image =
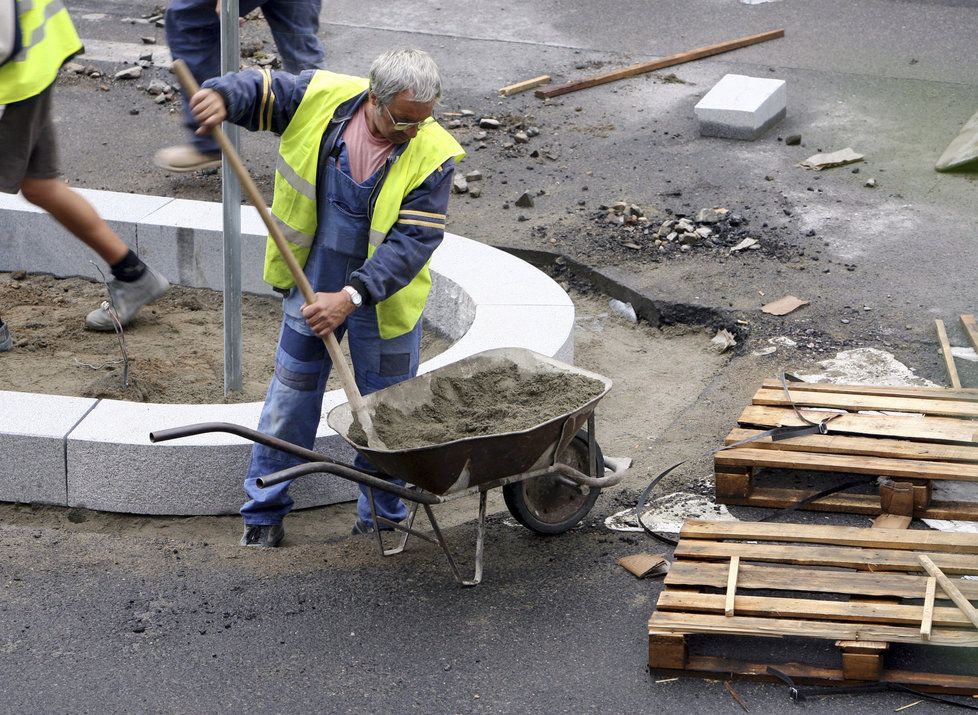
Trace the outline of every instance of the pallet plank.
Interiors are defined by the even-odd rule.
[[[966,444],[976,444],[975,436],[978,431],[978,424],[969,420],[915,415],[883,415],[843,413],[829,424],[831,433],[889,437],[904,439]],[[737,419],[742,426],[757,426],[765,429],[782,426],[796,426],[804,424],[791,408],[755,405],[748,405]],[[814,421],[825,418],[826,412],[803,410],[804,415]]]
[[[891,603],[887,604],[856,601],[832,601],[802,598],[791,598],[745,595],[740,594],[736,600],[736,615],[759,617],[774,615],[780,618],[788,618],[866,622],[918,627],[927,613],[922,606]],[[701,594],[675,593],[667,589],[659,595],[656,609],[661,611],[694,612],[724,614],[725,596],[721,594]],[[971,627],[968,619],[955,607],[931,607],[932,624],[943,627]]]
[[[885,573],[845,572],[804,568],[764,566],[747,564],[739,566],[738,585],[740,590],[757,589],[882,597],[922,599],[926,591],[926,576]],[[728,573],[726,564],[676,561],[665,578],[665,586],[698,586],[722,589],[726,586]],[[978,582],[956,580],[955,584],[967,599],[978,600]],[[939,598],[946,598],[938,593]]]
[[[818,434],[795,437],[774,441],[769,436],[749,443],[750,448],[837,454],[898,459],[914,459],[928,461],[942,461],[978,463],[978,445],[970,446],[908,441],[895,439]],[[724,440],[728,445],[762,434],[762,430],[734,428]]]
[[[790,401],[783,391],[762,387],[754,395],[752,402],[759,405],[784,406],[815,407],[833,408],[851,411],[865,410],[895,412],[918,413],[930,415],[952,417],[978,417],[978,405],[965,401],[955,401],[926,398],[916,399],[912,398],[811,391],[797,388],[790,388]]]
[[[942,399],[964,401],[978,401],[978,388],[962,388],[902,386],[888,386],[824,383],[800,383],[788,382],[789,392],[797,388],[808,391],[859,394],[864,395],[875,395],[897,397],[926,397],[934,399]],[[782,389],[780,381],[774,378],[763,379],[762,387],[772,389]]]
[[[746,446],[717,453],[714,458],[716,465],[730,467],[759,467],[834,472],[897,477],[908,479],[933,479],[978,482],[978,464],[948,463],[909,459],[895,459],[792,451],[788,450],[755,448]]]
[[[828,525],[778,524],[769,523],[697,520],[686,520],[680,534],[682,538],[729,539],[802,543],[833,544],[843,546],[863,546],[904,550],[920,550],[978,554],[978,534],[917,530],[910,532],[905,530],[875,529]]]
[[[745,562],[776,562],[785,564],[849,568],[866,571],[917,571],[919,567],[915,552],[883,549],[836,546],[821,546],[731,542],[691,539],[682,539],[674,552],[675,558],[722,561],[738,555]],[[934,563],[946,573],[965,575],[978,575],[978,559],[969,554],[933,554]]]
[[[922,642],[918,627],[909,628],[879,624],[850,624],[839,622],[737,616],[727,617],[722,615],[677,613],[665,611],[655,611],[649,622],[649,629],[686,634],[694,633],[783,637],[787,636],[856,641],[883,641],[889,643],[903,643],[918,644]],[[928,644],[972,648],[978,647],[978,632],[972,631],[941,628],[932,630]]]

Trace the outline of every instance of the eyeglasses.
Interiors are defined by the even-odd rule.
[[[432,116],[418,122],[397,122],[386,106],[384,106],[384,110],[385,110],[395,131],[402,132],[412,129],[419,130],[435,121],[434,117]]]

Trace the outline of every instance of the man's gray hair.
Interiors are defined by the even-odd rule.
[[[369,71],[369,86],[381,106],[388,106],[400,92],[409,91],[413,94],[412,101],[427,103],[437,102],[441,94],[441,83],[439,71],[432,57],[426,51],[405,48],[386,52],[373,61]]]

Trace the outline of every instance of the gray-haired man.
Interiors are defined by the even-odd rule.
[[[323,393],[331,362],[322,340],[332,331],[339,340],[346,332],[358,387],[364,395],[417,375],[422,313],[431,284],[426,263],[442,239],[455,162],[464,155],[460,146],[431,116],[442,89],[437,67],[427,52],[407,49],[384,53],[373,62],[368,79],[316,70],[294,75],[251,70],[207,81],[189,104],[203,132],[226,119],[252,130],[267,129],[281,134],[272,211],[318,296],[313,304],[305,305],[272,241],[266,251],[264,279],[278,290],[288,290],[275,367],[258,430],[311,449],[320,420]],[[241,510],[245,524],[242,545],[277,546],[283,538],[282,520],[293,505],[285,484],[263,489],[254,484],[258,478],[301,461],[279,451],[256,444],[244,485],[249,499]],[[378,514],[398,522],[406,516],[404,504],[390,494],[377,494]],[[362,493],[354,533],[373,528],[368,502]],[[355,466],[365,471],[374,471],[359,454]]]

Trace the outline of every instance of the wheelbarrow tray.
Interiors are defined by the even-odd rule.
[[[602,383],[604,387],[601,393],[572,410],[552,417],[526,430],[474,436],[443,443],[398,450],[371,448],[353,441],[348,434],[353,421],[350,403],[344,403],[332,409],[327,416],[328,425],[382,472],[437,495],[460,491],[512,476],[551,466],[592,414],[597,404],[612,387],[611,379],[522,348],[500,348],[482,352],[366,396],[363,403],[371,413],[381,402],[409,413],[420,405],[430,402],[432,381],[440,377],[469,377],[493,368],[515,363],[521,373],[559,372],[580,375]]]

